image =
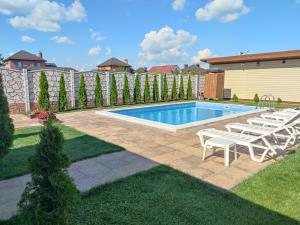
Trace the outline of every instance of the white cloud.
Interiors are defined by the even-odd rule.
[[[183,30],[179,30],[175,31],[170,27],[166,26],[157,31],[151,31],[148,33],[146,33],[144,38],[140,45],[142,50],[139,54],[140,59],[145,62],[162,63],[172,63],[181,61],[189,55],[184,51],[184,47],[191,46],[197,42],[197,36]]]
[[[21,41],[24,42],[28,43],[32,43],[36,41],[35,38],[33,38],[29,36],[24,35],[22,36],[21,37]]]
[[[195,14],[196,18],[200,21],[208,21],[213,19],[217,19],[221,21],[222,22],[230,22],[238,19],[240,16],[245,15],[249,13],[250,9],[245,5],[243,0],[212,0],[203,7],[198,9]]]
[[[90,29],[91,36],[91,40],[92,39],[96,41],[100,41],[105,39],[105,37],[99,32],[95,31],[92,29]]]
[[[110,47],[106,47],[106,54],[107,56],[111,56],[112,54],[112,49]]]
[[[51,40],[58,44],[71,44],[73,43],[71,39],[66,36],[55,36],[50,39]]]
[[[12,3],[8,0],[0,1],[0,12],[5,15],[16,14],[18,15],[13,17],[9,18],[9,23],[14,27],[20,29],[33,29],[46,32],[55,32],[61,29],[60,23],[64,21],[73,21],[80,22],[86,18],[86,11],[82,4],[81,4],[80,0],[76,0],[68,7],[61,3],[55,1],[45,0],[25,0],[11,1]]]
[[[203,59],[208,58],[214,56],[213,52],[210,49],[206,48],[198,51],[196,56],[192,57],[192,62],[195,63],[200,63],[200,59]]]
[[[100,54],[101,50],[102,49],[98,46],[94,47],[93,47],[89,49],[88,54],[88,55],[92,56],[96,56]]]
[[[186,2],[186,0],[174,0],[172,4],[173,11],[174,10],[176,11],[183,10]]]

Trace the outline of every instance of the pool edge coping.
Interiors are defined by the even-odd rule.
[[[208,102],[194,101],[183,101],[185,102],[180,102],[157,104],[145,105],[133,106],[125,107],[121,109],[108,109],[96,110],[95,114],[99,115],[106,116],[111,118],[118,119],[125,121],[130,122],[137,124],[148,126],[172,132],[177,132],[177,131],[202,125],[229,119],[256,113],[267,111],[270,108],[256,109],[245,112],[231,114],[229,115],[213,118],[200,121],[197,121],[184,124],[178,125],[165,124],[160,122],[143,119],[116,113],[110,112],[113,111],[132,109],[151,107],[167,105],[171,105],[189,103],[206,103]],[[240,104],[234,104],[214,103],[208,103],[211,104],[217,104],[230,105],[248,107],[255,107],[253,106],[248,106]]]

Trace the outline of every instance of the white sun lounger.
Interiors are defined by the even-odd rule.
[[[286,121],[295,117],[299,115],[300,115],[300,111],[299,111],[295,113],[284,112],[280,114],[279,112],[269,113],[262,114],[261,117],[265,119],[272,119]]]
[[[277,154],[275,150],[266,138],[266,135],[257,136],[238,133],[232,132],[223,131],[214,129],[215,128],[211,128],[209,129],[204,129],[197,132],[198,137],[199,135],[201,145],[204,147],[205,145],[205,140],[208,138],[220,137],[221,138],[231,140],[235,142],[238,145],[246,146],[248,148],[250,155],[251,159],[257,162],[262,162],[267,154],[270,152],[273,156]],[[264,150],[260,158],[256,158],[255,155],[254,151],[254,147],[257,148]],[[261,143],[263,144],[258,144]]]
[[[262,118],[251,118],[247,120],[248,123],[252,125],[256,124],[259,125],[266,126],[281,127],[288,124],[292,123],[297,120],[299,120],[300,114],[298,113],[296,114],[295,114],[291,117],[289,119],[283,120],[266,119]]]
[[[278,142],[278,138],[282,138],[287,139],[282,147],[281,145],[281,149],[284,150],[286,149],[289,143],[294,144],[297,139],[299,135],[292,125],[288,125],[277,128],[271,127],[267,127],[256,125],[245,124],[239,123],[231,123],[226,125],[226,127],[229,132],[236,131],[243,133],[241,134],[248,133],[259,135],[273,136],[276,142]]]

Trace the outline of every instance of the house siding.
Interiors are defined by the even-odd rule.
[[[294,102],[300,102],[300,90],[299,86],[300,82],[300,59],[295,60],[286,60],[283,64],[283,60],[277,61],[263,61],[258,64],[255,62],[244,63],[224,64],[213,65],[210,67],[222,69],[225,71],[225,81],[224,83],[225,93],[228,93],[228,89],[230,89],[229,95],[237,94],[240,99],[253,99],[255,92],[260,96],[267,94],[272,94],[276,98],[280,97],[283,101]]]

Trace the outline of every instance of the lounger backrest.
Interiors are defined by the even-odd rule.
[[[287,121],[286,120],[284,124],[287,125],[292,123],[300,118],[300,111],[294,115],[289,119]]]

